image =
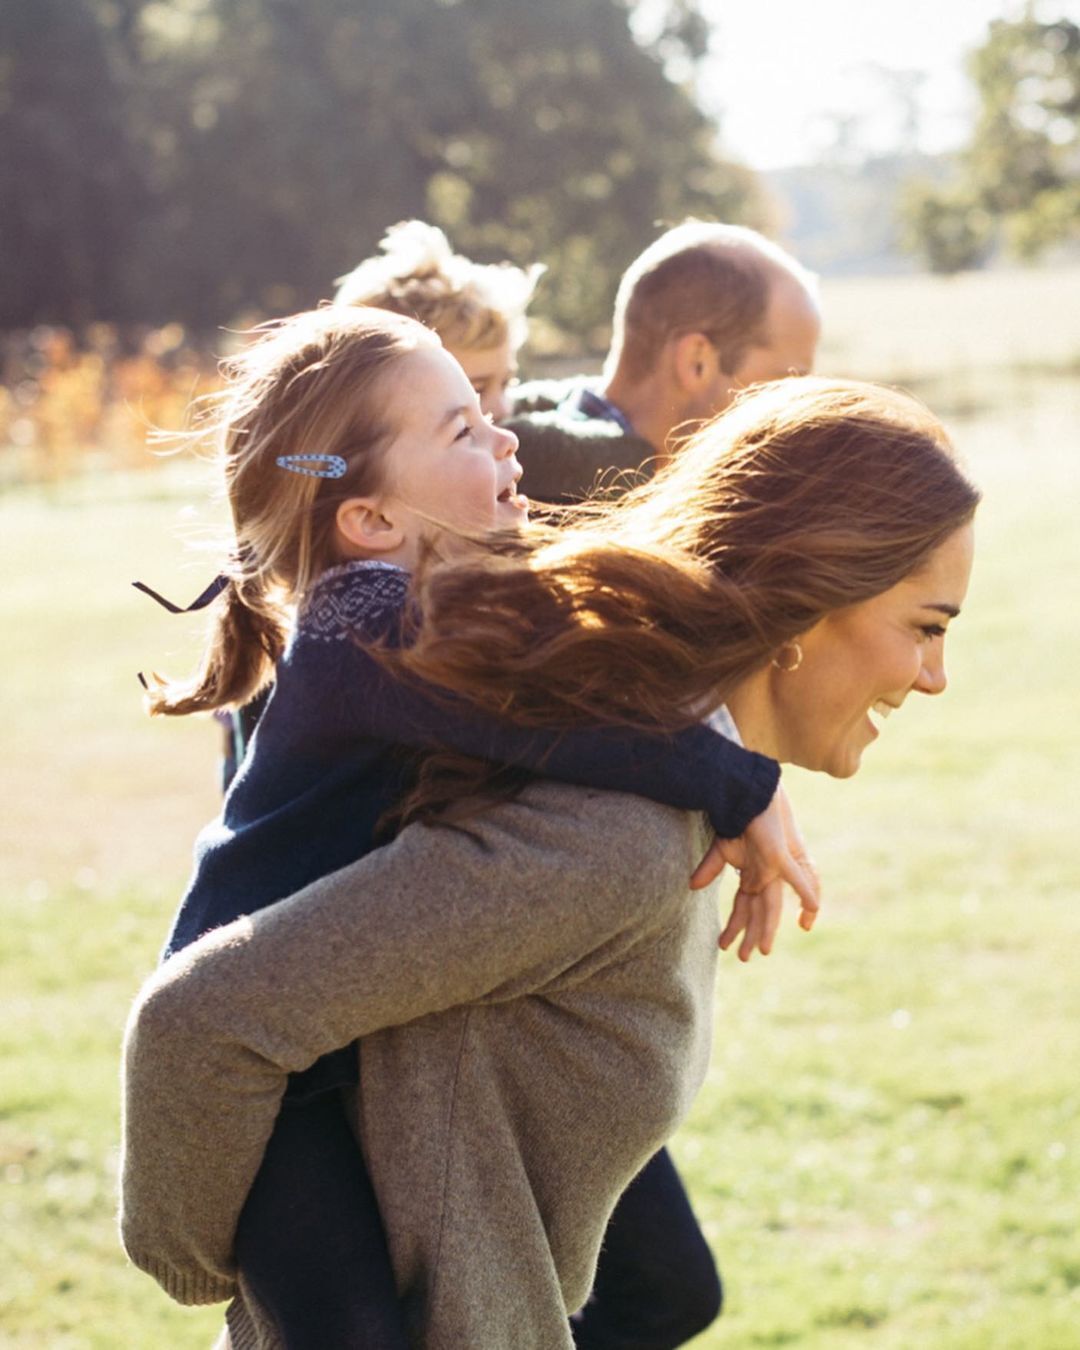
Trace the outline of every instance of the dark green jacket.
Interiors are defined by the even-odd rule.
[[[514,391],[512,412],[505,425],[520,438],[518,456],[525,470],[521,488],[530,499],[539,503],[561,504],[581,500],[597,487],[627,486],[651,472],[650,464],[657,452],[648,441],[623,429],[617,422],[606,418],[587,416],[570,401],[585,382],[580,377],[567,380],[540,380],[521,385]]]

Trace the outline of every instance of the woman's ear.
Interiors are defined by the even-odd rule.
[[[376,498],[348,498],[338,508],[335,519],[339,543],[344,553],[351,554],[358,551],[365,556],[373,554],[386,554],[401,548],[405,539],[404,530],[383,514],[381,501]]]

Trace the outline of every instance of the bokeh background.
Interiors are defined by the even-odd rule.
[[[118,1047],[127,1005],[159,949],[199,825],[215,811],[217,737],[210,723],[153,724],[140,712],[138,669],[184,669],[199,648],[199,620],[166,616],[129,588],[137,577],[182,600],[213,576],[221,515],[198,460],[156,453],[147,433],[180,426],[189,397],[214,385],[216,360],[250,321],[316,303],[402,217],[423,216],[475,258],[546,263],[522,373],[596,368],[620,270],[663,227],[691,214],[752,224],[775,236],[822,277],[823,373],[874,378],[914,390],[944,418],[986,495],[968,610],[949,635],[952,688],[943,700],[909,700],[851,783],[786,776],[826,883],[826,912],[809,938],[789,927],[769,960],[722,960],[715,1060],[704,1092],[675,1146],[727,1281],[727,1311],[698,1345],[1053,1350],[1080,1347],[1080,990],[1078,986],[1080,577],[1080,12],[1073,0],[735,5],[727,0],[2,0],[0,34],[0,549],[4,626],[0,916],[0,1346],[97,1349],[208,1346],[220,1313],[178,1309],[126,1263],[115,1239]]]

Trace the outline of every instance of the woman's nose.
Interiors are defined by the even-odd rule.
[[[915,687],[920,692],[930,695],[940,695],[947,687],[947,677],[944,663],[943,642],[939,641],[930,644],[923,661]]]
[[[511,408],[505,389],[500,388],[496,391],[489,393],[482,402],[482,410],[497,423],[502,421],[509,415]]]

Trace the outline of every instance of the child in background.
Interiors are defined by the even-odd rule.
[[[779,768],[701,725],[669,738],[602,730],[558,734],[511,727],[392,677],[371,647],[400,641],[410,572],[425,548],[467,548],[469,535],[524,525],[527,503],[517,492],[516,438],[485,419],[472,386],[432,332],[404,316],[336,305],[272,324],[234,363],[216,427],[224,439],[224,475],[235,527],[235,542],[202,668],[186,685],[158,682],[149,695],[152,713],[179,715],[243,704],[274,676],[274,687],[249,753],[217,820],[199,836],[195,871],[167,944],[171,954],[212,928],[272,903],[374,848],[380,821],[409,783],[415,766],[405,750],[451,750],[534,770],[565,781],[639,793],[677,807],[706,810],[721,839],[741,836],[757,851],[747,889],[783,874],[801,894],[803,927],[811,924],[817,898],[784,845],[785,829],[774,795]],[[341,1103],[339,1088],[357,1081],[357,1047],[349,1047],[294,1075],[237,1233],[239,1276],[274,1320],[266,1335],[292,1347],[378,1346],[383,1350],[406,1345],[378,1208]]]
[[[527,337],[526,310],[544,267],[539,263],[523,269],[511,263],[481,264],[454,252],[442,230],[418,220],[408,220],[391,227],[380,242],[381,256],[371,256],[339,280],[334,303],[372,306],[413,317],[437,333],[447,351],[458,361],[477,394],[483,413],[498,423],[511,413],[506,393],[517,376],[518,354]]]

